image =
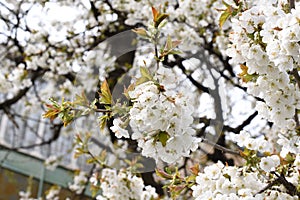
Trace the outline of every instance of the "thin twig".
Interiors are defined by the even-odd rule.
[[[202,142],[209,145],[213,146],[217,149],[226,153],[237,155],[237,156],[242,157],[240,153],[240,152],[229,149],[222,146],[214,143],[204,138],[202,138]]]
[[[159,67],[159,62],[158,58],[159,60],[158,54],[158,50],[157,46],[158,40],[158,33],[156,33],[154,39],[154,44],[155,52],[155,56],[157,67],[157,71]]]

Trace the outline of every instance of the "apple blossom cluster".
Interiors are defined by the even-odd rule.
[[[259,164],[259,166],[263,171],[268,172],[275,171],[276,167],[280,165],[280,160],[279,156],[275,155],[271,155],[273,156],[268,156],[261,158],[261,160]]]
[[[25,191],[20,191],[19,194],[19,200],[36,200],[36,199],[29,197],[31,196],[31,192],[29,191],[23,192]]]
[[[100,186],[103,193],[95,198],[98,200],[127,200],[132,199],[149,200],[153,200],[158,198],[158,194],[155,192],[155,188],[151,186],[144,186],[142,178],[136,176],[125,170],[122,170],[118,172],[114,169],[105,168],[101,171]],[[98,180],[96,179],[91,179],[91,184],[98,185]]]
[[[261,116],[280,128],[285,129],[292,130],[296,125],[294,120],[295,110],[300,108],[299,100],[300,98],[299,88],[295,83],[296,80],[290,76],[292,72],[300,64],[299,55],[300,27],[299,22],[300,6],[296,3],[296,8],[292,9],[290,13],[286,13],[277,1],[263,1],[239,14],[237,17],[232,19],[232,31],[229,38],[232,43],[227,51],[228,56],[232,57],[231,62],[237,64],[242,64],[244,78],[247,83],[249,93],[255,96],[262,98],[265,102],[258,102],[256,108]]]
[[[59,195],[61,188],[58,186],[52,186],[46,193],[46,200],[59,200]]]
[[[50,156],[45,160],[44,164],[48,170],[54,171],[57,167],[59,165],[59,161],[57,160],[59,160],[57,156],[56,155],[52,155]]]
[[[180,158],[189,156],[191,151],[196,150],[201,139],[195,137],[195,131],[191,126],[193,122],[192,114],[194,109],[188,97],[181,91],[176,91],[176,77],[172,70],[161,66],[157,71],[155,76],[158,80],[159,84],[154,81],[147,81],[135,87],[133,91],[129,91],[129,96],[133,104],[133,105],[129,112],[130,126],[133,132],[131,136],[132,140],[137,140],[139,146],[142,150],[142,155],[148,157],[154,158],[156,161],[160,160],[169,163],[173,163],[179,160]],[[123,137],[128,138],[130,133],[122,127],[123,122],[118,118],[114,120],[114,126],[110,129],[114,131],[117,137]]]
[[[290,132],[283,134],[278,134],[277,139],[278,137],[277,144],[279,144],[281,148],[280,149],[280,154],[282,157],[286,157],[289,153],[291,153],[297,156],[299,156],[300,154],[300,142],[299,133],[298,133],[295,131],[290,131]]]
[[[66,97],[71,93],[67,91],[80,91],[84,88],[89,92],[96,87],[98,76],[101,80],[106,76],[109,71],[113,70],[115,58],[109,54],[110,49],[103,43],[94,46],[95,41],[99,34],[99,30],[104,30],[108,28],[112,31],[115,30],[114,24],[115,18],[111,17],[109,6],[96,1],[95,5],[101,10],[101,15],[96,19],[89,12],[90,7],[89,3],[78,1],[73,2],[69,1],[56,1],[52,2],[38,1],[28,1],[16,2],[8,0],[3,0],[0,5],[1,13],[1,20],[0,25],[1,32],[0,37],[1,71],[0,78],[1,102],[11,98],[21,90],[29,89],[27,95],[31,102],[46,101],[49,97],[54,95]],[[63,91],[62,85],[73,79],[69,74],[82,78],[80,83],[68,90]],[[34,92],[30,89],[38,85],[39,98],[35,98]],[[32,110],[41,105],[27,103],[24,107],[33,107]],[[40,74],[40,79],[33,81],[31,76]],[[95,66],[100,70],[98,75],[94,72]],[[19,12],[20,18],[14,15]]]
[[[271,0],[243,1],[245,7],[250,6],[222,26],[224,32],[218,30],[219,17],[226,8],[223,1],[207,0],[199,0],[169,1],[165,0],[143,1],[130,0],[86,1],[23,1],[22,7],[17,1],[5,0],[11,8],[18,8],[21,13],[17,17],[2,5],[1,17],[12,21],[13,32],[6,24],[0,35],[0,41],[5,50],[0,50],[2,68],[0,75],[0,91],[4,93],[4,100],[10,99],[18,92],[28,88],[28,93],[24,95],[27,102],[26,106],[34,110],[51,96],[64,97],[72,97],[71,91],[80,91],[91,92],[98,82],[104,80],[108,73],[115,69],[114,63],[118,59],[110,56],[108,46],[101,44],[102,40],[123,30],[126,25],[133,26],[140,24],[147,25],[151,14],[151,6],[159,7],[164,12],[168,13],[170,21],[161,31],[164,35],[174,35],[183,42],[179,46],[182,51],[196,52],[210,44],[224,55],[227,47],[227,32],[232,26],[232,32],[229,38],[231,45],[226,52],[231,58],[232,64],[242,64],[243,78],[247,84],[249,93],[264,100],[257,103],[256,108],[261,116],[273,123],[279,130],[274,142],[270,144],[270,135],[254,138],[247,132],[243,131],[238,134],[228,134],[226,139],[234,141],[241,147],[267,154],[279,154],[259,158],[257,165],[258,170],[225,166],[219,162],[207,167],[196,177],[196,184],[192,187],[194,199],[298,199],[286,193],[286,187],[274,186],[269,190],[259,192],[270,183],[264,176],[279,169],[282,164],[280,160],[290,156],[294,159],[290,164],[291,172],[285,178],[295,186],[299,185],[300,153],[300,144],[299,135],[296,131],[295,110],[299,109],[300,94],[295,73],[300,63],[299,49],[300,33],[300,4],[296,2],[296,8],[289,13],[285,10],[287,1]],[[139,149],[144,156],[168,163],[178,162],[182,157],[189,157],[191,152],[197,149],[200,139],[196,137],[196,131],[192,128],[194,108],[188,93],[192,92],[177,87],[178,77],[171,69],[159,67],[153,79],[136,85],[134,89],[128,92],[132,105],[125,121],[122,117],[114,119],[111,129],[118,138],[129,138],[137,141]],[[100,186],[103,192],[96,199],[154,199],[158,197],[153,187],[144,185],[142,179],[128,172],[105,169],[101,172]],[[86,173],[80,172],[69,185],[70,189],[78,194],[82,193],[88,180]],[[56,3],[74,13],[69,19],[51,19],[51,6]],[[187,69],[192,75],[196,70],[200,76],[195,78],[198,83],[203,83],[202,76],[208,69]],[[120,148],[114,151],[115,155],[122,154],[127,149],[128,145],[119,141]],[[56,166],[55,157],[50,157],[46,162],[50,168]],[[31,193],[20,192],[21,199],[30,199]],[[49,194],[48,199],[56,199],[58,189]],[[235,8],[238,1],[226,0],[226,3]],[[89,181],[97,186],[99,180],[95,178]],[[131,133],[125,128],[129,124],[133,133]],[[34,81],[32,79],[32,74],[40,77]],[[20,27],[16,26],[15,21],[20,22]],[[139,55],[135,54],[135,60],[139,59]],[[208,57],[213,53],[206,51]],[[75,82],[73,76],[77,76]],[[124,18],[125,24],[121,23]],[[87,129],[91,127],[82,126]],[[17,62],[17,58],[22,60]]]
[[[69,188],[70,190],[75,192],[77,194],[81,194],[85,188],[86,186],[87,180],[88,182],[87,175],[85,172],[81,171],[76,175],[76,173],[74,177],[73,183],[69,183]]]
[[[219,34],[213,35],[215,34],[211,29],[218,30],[218,20],[221,14],[220,10],[224,9],[225,7],[221,1],[209,0],[200,0],[196,1],[192,0],[176,1],[157,0],[149,2],[141,1],[129,0],[125,3],[121,0],[111,0],[112,4],[117,10],[125,11],[130,10],[125,21],[126,24],[135,26],[134,25],[142,23],[146,26],[149,24],[149,17],[151,14],[149,7],[153,6],[164,12],[169,14],[169,23],[163,29],[162,33],[165,35],[174,35],[177,39],[181,40],[180,49],[186,52],[195,52],[201,49],[201,46],[206,42],[211,42]],[[229,27],[229,23],[225,23],[222,29],[226,29]],[[221,36],[220,43],[225,38]],[[228,3],[234,5],[233,0]],[[215,45],[220,46],[217,42]]]
[[[231,141],[236,142],[239,147],[245,147],[248,149],[256,151],[263,153],[271,153],[274,151],[274,147],[273,147],[271,142],[262,137],[254,138],[250,135],[250,133],[246,131],[241,131],[239,134],[229,133],[226,135],[226,139]]]
[[[269,190],[262,192],[260,192],[263,188],[267,186],[267,182],[263,178],[258,172],[247,172],[244,168],[240,168],[231,166],[224,166],[220,161],[218,163],[205,167],[203,173],[200,172],[196,178],[196,184],[191,188],[193,191],[193,196],[196,200],[209,199],[228,200],[226,199],[239,200],[243,199],[252,200],[271,200],[278,199],[295,200],[299,198],[296,196],[292,196],[285,192],[284,193],[284,188],[280,188],[280,190]],[[267,164],[263,167],[267,169],[274,167],[278,164],[278,157],[276,158],[266,158],[262,161]]]
[[[240,148],[245,148],[259,152],[262,154],[278,153],[282,158],[286,158],[288,156],[299,157],[300,153],[300,140],[297,132],[295,131],[281,132],[275,128],[271,129],[273,130],[268,130],[266,135],[255,138],[248,132],[243,130],[238,134],[230,133],[226,133],[226,140],[235,142]],[[296,161],[295,161],[294,165],[297,166]]]

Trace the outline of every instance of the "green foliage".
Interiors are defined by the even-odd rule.
[[[101,96],[100,101],[100,103],[110,105],[114,102],[112,102],[112,97],[108,84],[106,80],[105,79],[101,85],[101,93],[98,94]]]
[[[177,198],[183,191],[188,189],[192,187],[195,183],[196,176],[198,175],[199,170],[198,166],[194,165],[190,170],[191,170],[191,174],[187,176],[184,176],[179,172],[178,168],[173,168],[167,167],[164,169],[156,169],[156,175],[166,180],[167,181],[164,187],[164,188],[168,188],[171,194],[172,199],[177,199]]]
[[[77,158],[82,155],[85,154],[89,153],[88,146],[88,142],[91,136],[91,134],[87,132],[84,136],[83,138],[80,134],[76,134],[74,144],[75,142],[76,150],[75,148],[75,153],[74,157]]]
[[[227,20],[231,17],[233,17],[237,15],[238,13],[242,11],[242,2],[241,0],[238,4],[238,8],[234,8],[234,7],[228,4],[224,1],[221,2],[226,6],[226,8],[221,15],[219,19],[219,25],[221,29],[222,27]]]
[[[141,37],[145,39],[148,39],[152,37],[148,34],[148,32],[143,28],[136,28],[132,30],[134,32],[140,36]]]
[[[163,61],[165,57],[166,56],[172,54],[180,54],[181,52],[181,51],[174,49],[182,42],[179,40],[172,40],[170,36],[168,36],[164,47],[160,50],[160,55],[157,59],[160,61]]]
[[[144,67],[140,67],[140,69],[141,77],[136,80],[135,85],[137,86],[146,82],[154,80],[153,79],[153,77],[148,69],[149,68]]]
[[[164,13],[161,13],[153,7],[152,6],[152,11],[153,17],[154,27],[157,28],[158,28],[160,24],[161,24],[163,20],[167,18],[169,15]]]
[[[242,79],[243,82],[255,81],[258,77],[259,75],[255,73],[253,74],[248,74],[248,67],[246,65],[240,64],[240,69],[241,67],[242,72],[237,75]]]
[[[110,118],[110,116],[106,114],[102,116],[101,116],[97,119],[99,119],[99,125],[101,130],[105,130],[104,129],[106,126],[107,122]]]
[[[254,167],[258,168],[259,163],[261,159],[258,156],[256,151],[245,148],[243,152],[240,153],[241,155],[246,161],[245,165],[247,166]]]
[[[72,122],[75,116],[75,113],[73,109],[73,103],[69,101],[64,101],[64,99],[63,98],[61,104],[60,104],[56,101],[54,99],[50,99],[50,100],[52,104],[46,104],[46,107],[49,109],[43,115],[44,118],[48,118],[51,120],[53,120],[58,117],[63,121],[65,127],[66,126]]]

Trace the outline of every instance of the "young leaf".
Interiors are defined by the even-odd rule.
[[[87,165],[88,164],[96,163],[96,161],[92,156],[90,159],[89,157],[86,161]]]
[[[161,23],[161,22],[169,16],[169,15],[164,13],[162,14],[161,14],[158,16],[156,21],[155,22],[155,27],[157,28]]]
[[[89,103],[89,102],[84,92],[82,92],[81,95],[76,94],[75,97],[75,101],[73,103],[76,105],[83,105],[81,106],[88,105]]]
[[[104,130],[104,129],[109,118],[109,116],[108,115],[104,115],[99,118],[100,121],[99,126],[100,124],[100,129],[103,130]]]
[[[123,93],[127,99],[130,99],[129,92],[134,90],[135,86],[135,84],[133,83],[129,85],[127,89],[124,85],[124,92]]]
[[[182,51],[178,50],[172,50],[168,52],[169,56],[171,54],[175,55],[182,54]]]
[[[247,82],[257,79],[257,78],[259,75],[255,73],[253,74],[248,74],[248,67],[246,65],[240,64],[240,68],[242,69],[242,72],[237,75],[242,79],[242,81],[247,83]]]
[[[172,48],[174,48],[178,46],[181,42],[181,40],[175,40],[173,41],[172,42]]]
[[[141,76],[149,80],[152,80],[153,78],[149,70],[145,67],[140,67],[140,70]]]
[[[112,97],[108,84],[106,80],[104,80],[101,86],[101,92],[100,97],[101,95],[100,103],[107,104],[112,104]]]
[[[140,85],[146,82],[151,81],[147,78],[145,77],[141,77],[137,79],[135,83],[136,86]]]
[[[221,15],[219,19],[219,25],[221,29],[222,27],[227,20],[231,15],[231,13],[229,9],[226,9]]]
[[[165,50],[168,51],[173,48],[172,43],[171,37],[168,35],[165,47]]]
[[[153,20],[154,24],[157,20],[159,13],[152,5],[152,7]]]
[[[164,19],[165,19],[170,15],[163,13],[161,13],[158,11],[153,7],[152,6],[152,11],[153,17],[154,27],[157,28],[158,28],[158,27]]]
[[[53,120],[57,117],[58,117],[59,112],[60,114],[60,109],[59,109],[54,106],[50,104],[46,104],[46,106],[48,109],[43,115],[44,118],[50,118],[48,119]]]
[[[243,6],[242,7],[243,3],[241,1],[238,6],[240,7],[236,8],[235,8],[230,5],[224,1],[221,2],[226,6],[226,10],[222,10],[224,11],[221,15],[219,19],[219,25],[222,29],[222,27],[226,21],[227,21],[229,17],[234,16],[235,16],[241,11]]]
[[[140,36],[147,39],[148,37],[149,39],[149,36],[147,32],[144,28],[136,28],[131,30]]]
[[[162,178],[167,179],[172,179],[173,177],[173,176],[165,172],[164,170],[158,168],[156,169],[155,170],[157,175]]]

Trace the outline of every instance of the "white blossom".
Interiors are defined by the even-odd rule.
[[[121,200],[138,199],[149,200],[157,198],[158,196],[153,187],[149,186],[145,186],[142,179],[134,175],[129,172],[122,170],[118,172],[114,169],[106,168],[102,170],[100,182],[101,182],[102,195],[98,195],[96,199],[117,199]]]
[[[274,156],[263,157],[261,160],[259,165],[261,169],[265,171],[266,172],[274,171],[276,167],[280,164],[280,158],[276,155],[272,155]]]

